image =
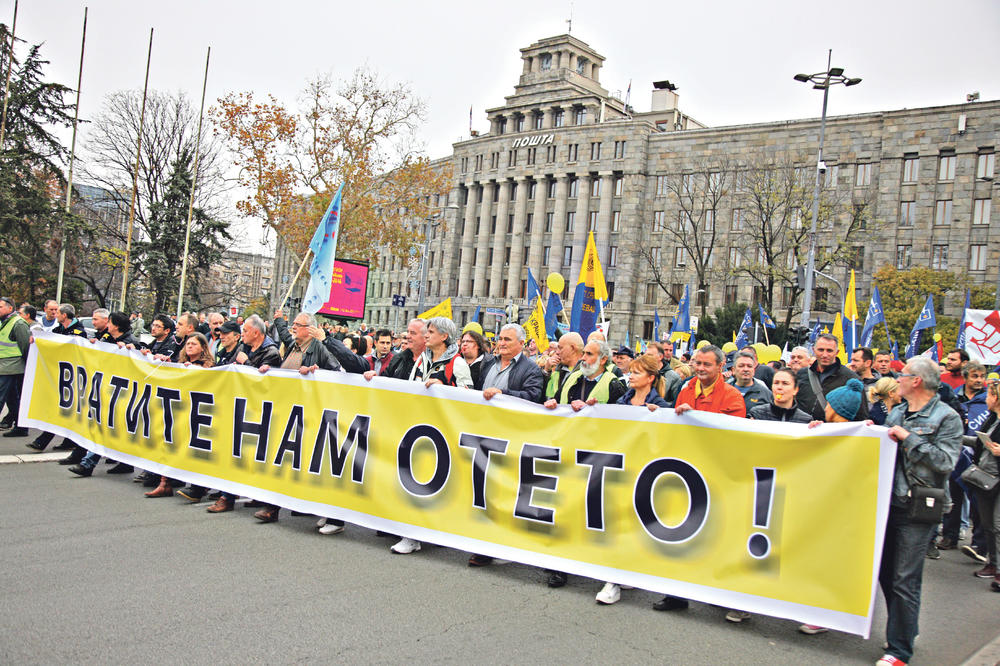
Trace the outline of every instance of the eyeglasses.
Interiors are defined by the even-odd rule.
[[[905,373],[901,373],[897,375],[898,378],[907,377],[917,377],[917,375],[913,374]]]

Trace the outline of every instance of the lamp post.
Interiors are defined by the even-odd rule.
[[[451,204],[444,207],[442,211],[436,212],[425,218],[423,232],[424,238],[422,248],[420,274],[420,282],[418,285],[418,314],[425,311],[425,306],[424,302],[426,289],[428,264],[427,266],[427,257],[429,245],[429,232],[432,227],[436,227],[441,224],[440,220],[444,215],[446,211],[454,210],[458,210],[458,206]]]
[[[813,88],[823,90],[823,99],[817,164],[812,205],[812,217],[809,238],[809,250],[805,278],[805,289],[801,321],[802,327],[808,327],[811,311],[815,264],[816,235],[822,179],[826,171],[826,166],[823,161],[823,148],[825,136],[825,127],[829,89],[831,85],[840,84],[847,86],[857,85],[863,79],[845,77],[843,68],[832,68],[830,64],[832,57],[832,49],[828,53],[828,67],[826,71],[814,74],[798,74],[793,77],[796,81],[813,84]]]

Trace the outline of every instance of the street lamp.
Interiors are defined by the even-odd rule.
[[[458,206],[451,204],[446,206],[440,211],[432,214],[425,218],[423,231],[424,239],[422,247],[420,283],[418,285],[418,313],[425,312],[424,302],[427,279],[427,256],[429,244],[429,232],[432,227],[436,227],[440,225],[440,221],[446,211],[454,210],[458,210]]]
[[[813,284],[814,279],[817,222],[822,179],[826,171],[826,166],[823,161],[823,150],[829,89],[831,85],[840,84],[851,86],[859,84],[862,79],[845,77],[843,68],[831,68],[832,48],[828,53],[828,67],[826,71],[814,74],[796,74],[794,80],[805,83],[813,83],[813,88],[823,90],[823,99],[817,164],[812,207],[812,217],[809,238],[809,249],[804,288],[805,290],[801,322],[802,327],[808,327],[811,313]]]

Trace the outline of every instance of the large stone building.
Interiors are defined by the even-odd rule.
[[[545,39],[521,50],[524,72],[505,104],[488,110],[490,133],[455,143],[453,154],[436,162],[451,167],[454,179],[438,220],[431,222],[426,259],[426,306],[452,296],[455,321],[465,323],[477,307],[521,306],[521,321],[526,317],[528,268],[540,283],[554,270],[575,284],[589,231],[593,231],[611,296],[612,337],[651,335],[654,310],[668,315],[686,284],[691,286],[694,304],[711,309],[730,302],[769,302],[775,320],[802,303],[793,281],[795,265],[804,261],[820,123],[819,118],[708,129],[680,111],[675,87],[664,80],[653,85],[651,112],[638,113],[600,85],[599,74],[605,58],[571,34]],[[1000,257],[998,232],[991,225],[992,204],[998,193],[993,174],[1000,119],[1000,101],[961,104],[827,118],[824,159],[822,213],[817,241],[826,274],[842,282],[849,267],[858,268],[858,300],[862,310],[870,292],[872,273],[883,265],[924,265],[967,273],[973,282],[995,281]],[[418,312],[416,285],[420,275],[420,248],[409,262],[381,258],[370,274],[366,322],[378,325],[404,321]],[[756,188],[786,188],[783,211],[772,212],[792,242],[765,247],[749,228],[764,214]],[[833,281],[818,277],[814,311],[838,310],[841,297]],[[767,265],[783,268],[771,286],[761,278]],[[409,295],[404,309],[393,312],[392,295]],[[788,173],[762,184],[753,180],[764,173]],[[949,314],[962,306],[957,302],[945,304]]]

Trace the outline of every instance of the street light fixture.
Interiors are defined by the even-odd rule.
[[[822,180],[827,168],[823,160],[823,150],[825,135],[825,127],[829,90],[831,85],[842,84],[847,87],[859,84],[862,78],[845,78],[843,68],[832,68],[830,64],[832,57],[832,49],[828,53],[828,67],[826,71],[814,74],[795,74],[794,80],[805,83],[814,83],[813,88],[823,90],[823,99],[817,163],[812,206],[812,217],[809,238],[809,249],[804,288],[804,297],[801,321],[802,327],[808,327],[811,313],[814,279],[817,223]]]

